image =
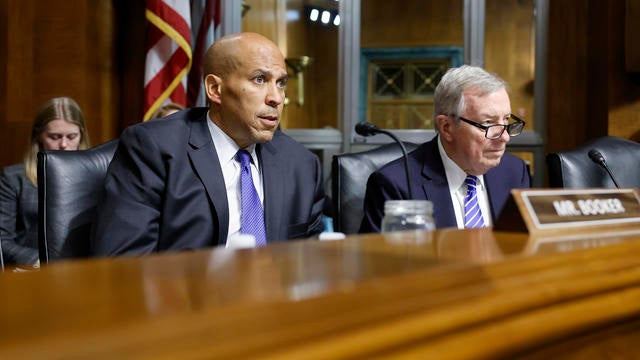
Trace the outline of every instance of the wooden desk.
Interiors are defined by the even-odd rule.
[[[640,233],[627,233],[571,239],[529,239],[526,234],[492,232],[488,229],[470,230],[439,230],[434,232],[357,236],[334,242],[304,241],[273,244],[261,249],[235,250],[217,249],[134,258],[98,259],[55,263],[35,272],[0,274],[0,358],[261,358],[294,359],[358,357],[477,358],[513,357],[536,358],[581,358],[614,352],[618,355],[637,354],[640,330]]]

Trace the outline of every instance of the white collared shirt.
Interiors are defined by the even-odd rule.
[[[207,113],[208,123],[209,130],[219,159],[227,194],[229,215],[229,223],[227,241],[231,238],[240,235],[241,196],[240,185],[240,175],[241,171],[240,164],[235,159],[236,153],[240,149],[233,139],[232,139],[217,126],[209,117],[209,113]],[[259,161],[255,149],[255,144],[244,149],[250,153],[252,160],[251,166],[252,178],[255,187],[258,193],[261,203],[264,204],[264,198],[263,183],[261,174]]]
[[[446,153],[442,145],[440,136],[438,136],[438,149],[443,163],[455,214],[457,225],[459,229],[464,229],[464,205],[467,189],[465,182],[467,175]],[[478,183],[476,187],[477,198],[483,215],[485,226],[489,226],[492,224],[491,219],[491,213],[487,190],[484,183],[484,175],[478,175]]]

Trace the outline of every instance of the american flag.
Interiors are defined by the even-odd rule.
[[[165,103],[172,102],[185,106],[203,105],[203,96],[201,96],[202,70],[202,61],[204,53],[213,40],[215,27],[219,24],[220,12],[220,0],[147,0],[146,11],[146,18],[149,23],[146,42],[144,121],[148,120],[155,111]]]

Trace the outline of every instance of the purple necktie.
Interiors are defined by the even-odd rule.
[[[263,208],[259,197],[253,182],[250,164],[251,158],[250,154],[245,150],[239,150],[236,155],[236,160],[240,163],[241,169],[240,181],[241,189],[241,233],[254,235],[258,247],[266,246],[266,240],[264,218]]]
[[[478,178],[473,175],[468,175],[465,180],[465,184],[467,185],[467,193],[465,199],[464,207],[465,211],[464,216],[464,228],[478,228],[484,226],[484,221],[478,201],[476,189],[477,183]]]

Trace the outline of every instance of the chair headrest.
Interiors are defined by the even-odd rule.
[[[75,257],[84,257],[89,255],[89,242],[90,230],[96,206],[101,197],[103,184],[107,169],[119,142],[114,140],[87,150],[71,151],[45,151],[38,154],[39,241],[40,255],[40,262],[44,263],[62,258]]]
[[[553,187],[582,188],[587,187],[614,187],[614,183],[604,169],[590,158],[589,152],[596,149],[604,158],[609,168],[621,187],[640,187],[640,166],[636,166],[640,158],[640,143],[614,136],[604,136],[589,141],[582,145],[568,151],[549,153],[546,158],[548,169],[549,184]]]
[[[389,143],[373,149],[361,152],[341,154],[333,157],[332,168],[332,200],[334,208],[334,230],[349,234],[357,233],[362,219],[366,185],[369,175],[384,165],[402,156],[402,149],[395,143]],[[417,148],[418,144],[405,142],[404,145],[408,153]]]

